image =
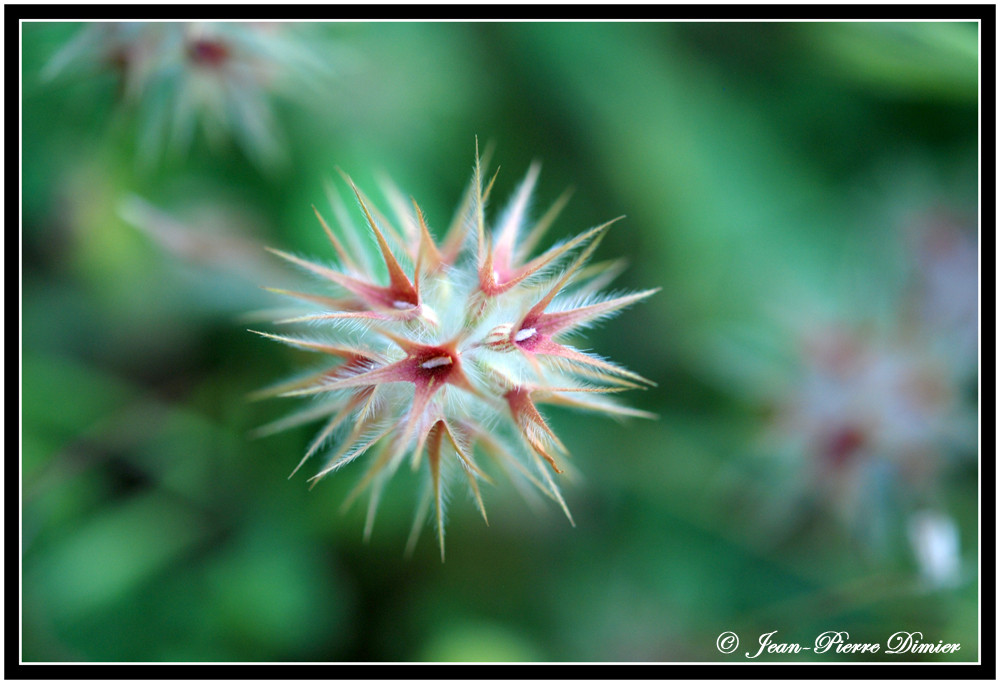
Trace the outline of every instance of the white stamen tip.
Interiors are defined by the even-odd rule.
[[[520,342],[526,340],[530,338],[536,334],[536,328],[527,328],[518,331],[514,337],[515,342]]]
[[[426,369],[431,369],[452,364],[454,360],[449,356],[438,356],[430,359],[420,364],[420,367]]]

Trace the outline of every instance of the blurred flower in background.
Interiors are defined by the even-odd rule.
[[[810,326],[785,394],[777,400],[770,442],[788,450],[786,457],[799,459],[806,474],[799,496],[813,498],[832,508],[858,539],[877,547],[887,545],[894,514],[904,516],[938,501],[941,484],[953,459],[975,445],[965,443],[974,416],[964,402],[962,389],[949,374],[947,363],[919,345],[882,337],[841,323]]]
[[[119,81],[119,98],[124,106],[139,113],[139,159],[148,168],[168,152],[179,155],[188,151],[199,129],[214,149],[232,139],[259,168],[270,171],[288,162],[285,142],[270,102],[275,95],[306,102],[327,90],[337,69],[303,24],[248,22],[108,22],[88,24],[46,64],[42,77],[50,79],[103,70],[115,73]]]
[[[893,253],[882,272],[865,274],[854,294],[867,299],[847,306],[851,314],[817,314],[815,305],[784,308],[772,333],[770,366],[763,376],[748,375],[741,380],[756,383],[752,393],[769,419],[762,436],[760,457],[782,471],[783,485],[772,497],[786,526],[817,507],[837,517],[853,537],[875,553],[886,553],[901,539],[908,539],[921,575],[939,586],[954,586],[962,576],[956,527],[944,500],[948,480],[956,466],[976,454],[976,403],[970,400],[977,358],[978,316],[977,248],[971,234],[937,212],[905,225],[889,248]],[[763,360],[747,348],[741,361],[752,367]],[[899,275],[887,264],[902,262]]]

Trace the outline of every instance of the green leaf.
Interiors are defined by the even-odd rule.
[[[26,558],[24,564],[24,583],[25,599],[47,605],[51,614],[63,620],[76,620],[125,598],[180,559],[184,553],[204,537],[206,528],[198,516],[169,498],[155,493],[135,497],[121,504],[109,505],[68,532],[64,538]]]

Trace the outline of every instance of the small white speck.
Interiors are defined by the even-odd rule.
[[[430,359],[420,364],[421,368],[430,369],[452,364],[454,360],[449,356],[438,356]]]
[[[515,342],[520,342],[526,340],[530,338],[536,334],[536,329],[532,328],[527,328],[518,331],[514,337]]]
[[[397,300],[393,302],[393,308],[400,310],[404,310],[413,308],[413,305],[407,302]]]
[[[912,515],[909,524],[910,537],[921,571],[925,578],[935,586],[956,586],[961,580],[961,566],[959,532],[956,524],[950,516],[933,511],[923,510]]]

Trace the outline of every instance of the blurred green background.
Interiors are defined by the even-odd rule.
[[[905,225],[942,210],[976,240],[978,26],[966,23],[427,23],[316,24],[302,35],[331,69],[317,88],[271,98],[287,161],[280,168],[260,169],[240,145],[194,139],[189,151],[141,160],[142,114],[118,101],[120,85],[111,69],[84,69],[65,78],[43,79],[42,70],[82,24],[22,24],[22,535],[23,661],[735,661],[766,631],[806,645],[827,629],[847,630],[854,642],[884,642],[892,632],[920,630],[928,641],[961,642],[959,654],[911,658],[972,661],[978,659],[976,371],[962,385],[962,439],[942,456],[933,499],[959,529],[961,577],[943,586],[924,583],[903,525],[874,545],[805,493],[794,502],[785,483],[757,465],[769,410],[742,377],[757,357],[722,341],[743,336],[777,347],[789,336],[781,321],[814,305],[848,319],[891,320]],[[318,426],[312,424],[258,440],[247,434],[293,409],[293,400],[248,401],[247,394],[301,369],[306,356],[250,335],[248,314],[275,304],[259,286],[281,285],[286,269],[257,245],[328,258],[328,247],[309,206],[327,207],[324,186],[343,167],[379,204],[378,173],[385,172],[420,202],[433,231],[443,233],[472,170],[475,138],[496,142],[494,210],[509,196],[533,159],[544,163],[536,202],[544,208],[571,184],[576,193],[550,234],[556,240],[625,213],[601,246],[597,258],[626,257],[631,264],[616,285],[663,291],[589,334],[587,346],[658,382],[656,389],[627,393],[629,404],[659,414],[659,421],[610,421],[553,409],[545,413],[570,449],[579,476],[560,484],[577,524],[571,528],[556,505],[528,506],[505,481],[484,489],[489,528],[464,494],[451,503],[444,565],[428,529],[410,560],[402,557],[414,507],[415,477],[402,471],[386,491],[370,543],[362,543],[364,504],[339,515],[340,504],[363,470],[349,468],[309,491],[304,474],[287,479]],[[128,210],[137,197],[176,219],[193,241],[186,251],[137,228]],[[715,639],[724,630],[738,633],[744,646],[734,655],[719,654]]]

